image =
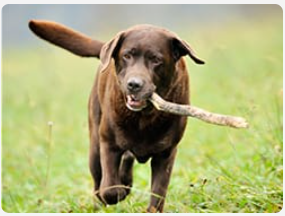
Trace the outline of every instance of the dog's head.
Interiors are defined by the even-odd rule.
[[[129,109],[133,111],[140,111],[148,105],[147,101],[155,90],[159,93],[160,89],[169,87],[178,60],[183,56],[188,55],[198,64],[203,64],[203,61],[196,57],[189,45],[173,33],[163,29],[149,25],[140,25],[119,33],[114,39],[104,45],[101,50],[100,57],[102,63],[101,68],[101,72],[104,72],[110,64],[112,58],[114,59],[118,81],[121,88],[126,98],[126,104]]]

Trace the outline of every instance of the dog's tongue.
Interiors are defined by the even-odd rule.
[[[128,95],[127,98],[127,102],[130,106],[135,107],[140,107],[142,105],[142,101],[140,100],[134,99],[136,98],[132,95]]]
[[[145,107],[146,103],[146,101],[142,100],[140,100],[136,99],[134,95],[127,95],[127,107],[132,110],[135,111],[139,111]]]

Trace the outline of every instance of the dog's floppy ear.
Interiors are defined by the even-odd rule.
[[[205,62],[196,56],[193,50],[188,43],[184,41],[177,37],[174,37],[172,41],[173,51],[174,59],[177,60],[181,57],[186,55],[190,55],[189,56],[195,63],[200,64],[205,64]]]
[[[121,43],[122,43],[124,36],[125,31],[121,31],[123,32],[120,32],[110,41],[105,44],[102,48],[100,54],[101,65],[100,72],[104,72],[108,67],[116,51],[118,51],[119,48]]]
[[[95,57],[99,58],[99,54],[102,47],[104,43],[90,38],[65,26],[54,22],[46,21],[34,20],[29,21],[29,27],[35,34],[41,38],[67,50],[77,55],[85,57]]]

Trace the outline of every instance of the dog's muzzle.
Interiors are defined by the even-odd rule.
[[[139,76],[132,76],[127,78],[127,83],[126,81],[125,88],[126,104],[127,108],[133,111],[137,112],[142,110],[147,107],[150,103],[148,100],[149,100],[151,96],[155,89],[155,86],[152,84],[150,84],[151,82]]]

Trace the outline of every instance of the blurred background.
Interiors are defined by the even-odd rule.
[[[144,23],[152,24],[168,28],[174,32],[181,31],[190,35],[200,27],[214,26],[220,27],[238,19],[245,19],[249,21],[253,19],[257,19],[261,22],[271,16],[282,16],[282,9],[277,5],[5,5],[2,10],[2,34],[3,38],[2,43],[4,49],[15,46],[29,46],[33,43],[41,43],[27,30],[27,24],[30,19],[42,19],[56,21],[90,35],[101,37],[103,35],[114,34],[133,25]]]
[[[149,162],[145,165],[135,163],[134,172],[134,183],[132,193],[126,200],[115,206],[104,207],[94,198],[92,190],[93,184],[88,167],[88,153],[89,145],[87,111],[88,98],[94,79],[99,60],[92,58],[81,58],[37,38],[27,27],[30,19],[40,19],[58,22],[99,40],[108,41],[118,32],[136,24],[147,23],[164,27],[176,33],[191,45],[199,57],[207,63],[202,66],[196,65],[186,56],[188,70],[191,77],[191,103],[197,106],[214,112],[246,117],[250,125],[249,129],[237,130],[208,124],[189,117],[185,134],[179,145],[178,152],[166,200],[165,212],[279,212],[283,206],[283,10],[277,5],[94,5],[30,5],[5,5],[2,9],[2,140],[2,209],[7,212],[144,212],[148,204],[150,193],[150,175]]]

